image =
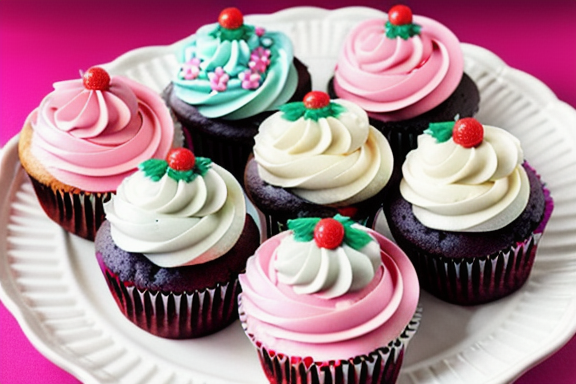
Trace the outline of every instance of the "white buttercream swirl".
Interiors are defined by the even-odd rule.
[[[344,243],[340,246],[334,249],[319,248],[314,241],[304,242],[295,240],[293,236],[286,236],[277,248],[273,266],[277,272],[279,282],[292,287],[296,294],[314,294],[320,297],[330,299],[342,296],[347,293],[357,291],[367,286],[373,279],[381,261],[379,244],[374,240],[359,250],[355,250]]]
[[[254,155],[257,162],[260,177],[269,184],[284,188],[290,188],[292,193],[302,198],[317,204],[347,205],[363,201],[375,195],[386,185],[390,177],[393,165],[393,156],[388,142],[382,134],[370,125],[365,111],[353,103],[343,100],[332,100],[346,108],[338,117],[321,118],[317,120],[301,118],[295,121],[288,121],[282,117],[282,112],[275,113],[262,123],[255,138]]]
[[[111,224],[111,234],[116,244],[125,251],[142,253],[154,263],[162,267],[172,267],[199,264],[215,259],[224,254],[235,244],[243,229],[246,211],[244,196],[239,184],[229,173],[212,162],[211,167],[205,175],[196,177],[192,182],[176,181],[165,174],[160,181],[154,182],[140,170],[124,180],[118,188],[117,193],[105,206],[106,218]]]
[[[403,176],[400,186],[401,195],[413,205],[413,213],[420,222],[427,227],[440,230],[469,232],[492,231],[506,226],[519,216],[526,206],[530,191],[529,181],[522,165],[523,153],[519,140],[509,133],[501,129],[484,125],[484,140],[478,147],[466,148],[454,143],[452,139],[439,144],[435,138],[427,134],[420,135],[418,139],[418,147],[408,154],[402,168]]]

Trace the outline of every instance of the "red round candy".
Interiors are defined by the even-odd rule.
[[[403,5],[395,5],[389,10],[388,14],[388,18],[391,24],[398,26],[402,25],[411,24],[412,22],[412,13],[411,9],[407,6]]]
[[[334,249],[341,245],[344,238],[345,231],[343,225],[338,221],[332,218],[324,218],[319,221],[316,225],[314,231],[314,239],[319,248],[323,248],[330,249]]]
[[[484,130],[482,124],[473,118],[464,118],[457,121],[454,126],[452,134],[453,141],[458,144],[466,148],[471,148],[476,146],[482,143],[483,139]]]
[[[318,109],[323,108],[329,105],[330,101],[330,97],[327,93],[320,91],[311,91],[306,94],[303,99],[304,106],[308,109]]]
[[[108,90],[110,83],[110,77],[108,73],[104,69],[100,67],[92,67],[83,74],[83,84],[86,89],[93,90]]]
[[[193,169],[196,160],[195,156],[192,151],[186,148],[173,148],[168,154],[166,159],[169,167],[175,170],[180,171],[188,171]]]
[[[229,7],[222,10],[219,16],[218,21],[220,25],[224,28],[229,29],[236,29],[240,28],[243,24],[243,15],[240,10],[234,7]]]

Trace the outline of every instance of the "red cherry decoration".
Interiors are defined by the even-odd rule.
[[[330,104],[330,97],[327,93],[320,91],[311,91],[306,94],[303,99],[304,106],[308,109],[318,109],[326,107]]]
[[[482,143],[483,139],[484,131],[482,124],[473,118],[462,118],[455,123],[452,134],[453,141],[458,144],[466,148],[471,148],[477,146]]]
[[[342,243],[345,234],[344,227],[340,222],[332,218],[324,218],[319,221],[316,225],[314,229],[314,239],[319,248],[333,249],[337,248]]]
[[[175,170],[180,171],[188,171],[193,169],[195,164],[196,158],[192,151],[186,148],[175,148],[170,150],[168,154],[166,159],[169,167]]]
[[[220,25],[224,28],[229,29],[237,29],[241,27],[244,23],[243,19],[243,15],[240,10],[234,7],[230,7],[222,10],[219,16],[218,21]]]
[[[108,89],[110,85],[110,77],[108,73],[104,69],[100,67],[90,67],[83,75],[83,84],[86,89],[93,90],[98,90],[102,91]]]
[[[398,26],[402,25],[411,24],[413,17],[411,9],[405,5],[396,5],[389,9],[388,18],[391,24]]]

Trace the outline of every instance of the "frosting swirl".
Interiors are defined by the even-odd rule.
[[[173,82],[175,95],[185,102],[197,108],[201,114],[209,118],[220,118],[235,120],[253,116],[261,112],[276,109],[290,99],[296,90],[298,79],[297,71],[293,63],[294,56],[291,42],[287,36],[280,32],[270,32],[244,24],[237,36],[229,37],[231,30],[225,30],[217,23],[202,26],[179,53],[180,70]]]
[[[235,244],[243,229],[246,211],[243,193],[240,186],[230,174],[213,162],[210,169],[202,176],[196,177],[193,181],[175,180],[166,174],[157,182],[153,181],[141,171],[137,172],[125,179],[119,187],[115,196],[104,206],[107,220],[111,223],[111,234],[116,244],[125,251],[142,253],[154,263],[162,267],[173,267],[203,263],[215,259],[224,254]]]
[[[361,23],[350,32],[341,50],[335,71],[334,82],[334,89],[338,97],[355,102],[370,113],[376,113],[379,119],[385,121],[405,120],[414,117],[432,109],[448,98],[458,85],[463,74],[463,56],[457,37],[443,25],[429,18],[414,15],[414,23],[421,26],[421,33],[408,39],[386,37],[383,19],[372,19]]]
[[[164,157],[173,145],[174,137],[174,126],[168,110],[159,96],[151,90],[144,86],[124,77],[115,76],[111,79],[109,88],[105,90],[86,89],[81,79],[54,83],[54,91],[45,97],[38,108],[32,113],[30,121],[34,132],[31,148],[33,155],[38,158],[51,174],[63,183],[91,192],[105,192],[114,191],[123,179],[135,170],[140,162],[151,157]]]
[[[333,298],[328,298],[319,294],[297,294],[292,287],[285,284],[275,267],[282,262],[282,250],[291,235],[290,230],[266,240],[248,261],[246,273],[239,276],[242,289],[241,303],[245,317],[246,331],[269,348],[291,356],[310,356],[317,361],[325,361],[348,358],[366,353],[381,347],[398,336],[411,319],[415,311],[419,294],[419,285],[413,266],[403,252],[393,243],[373,231],[364,228],[377,242],[376,247],[379,255],[374,276],[364,288]]]
[[[254,157],[257,162],[260,177],[269,184],[285,188],[290,188],[292,193],[313,203],[325,205],[329,204],[344,205],[357,203],[375,195],[386,185],[390,177],[393,165],[393,156],[388,142],[382,134],[369,124],[367,115],[360,107],[346,100],[332,100],[346,109],[336,117],[328,116],[315,120],[302,117],[294,121],[285,120],[281,112],[275,113],[262,123],[255,138]]]
[[[519,140],[505,130],[484,125],[484,139],[478,147],[466,148],[456,144],[452,138],[439,144],[431,135],[423,134],[418,137],[418,147],[408,154],[402,168],[403,176],[400,186],[401,195],[413,205],[413,211],[418,220],[427,227],[440,230],[468,232],[490,231],[504,227],[518,217],[525,208],[528,200],[530,189],[528,178],[522,166],[523,154]]]
[[[286,236],[281,242],[276,250],[276,257],[272,265],[277,272],[279,282],[292,287],[297,294],[315,294],[320,297],[329,298],[339,297],[349,292],[357,291],[368,285],[375,275],[380,263],[380,247],[376,241],[371,241],[361,249],[356,250],[345,244],[335,249],[328,249],[319,247],[313,242],[296,241],[293,236]]]

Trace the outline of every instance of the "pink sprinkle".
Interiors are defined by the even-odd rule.
[[[245,70],[247,71],[242,72],[239,74],[239,78],[242,82],[242,88],[247,89],[255,89],[259,87],[260,83],[261,76],[260,74],[255,72],[251,72],[250,70]]]
[[[264,35],[265,31],[266,30],[262,27],[255,27],[255,31],[256,35],[260,37]]]
[[[181,74],[185,80],[192,80],[197,78],[199,74],[200,70],[199,66],[200,64],[200,59],[196,58],[193,58],[188,61],[182,66]]]
[[[250,70],[257,72],[264,73],[270,64],[270,50],[262,48],[263,47],[259,47],[252,51],[251,55],[251,59],[249,63]]]
[[[221,92],[227,90],[227,83],[229,79],[229,75],[224,71],[222,67],[217,67],[214,72],[208,73],[208,77],[209,77],[212,90]]]

